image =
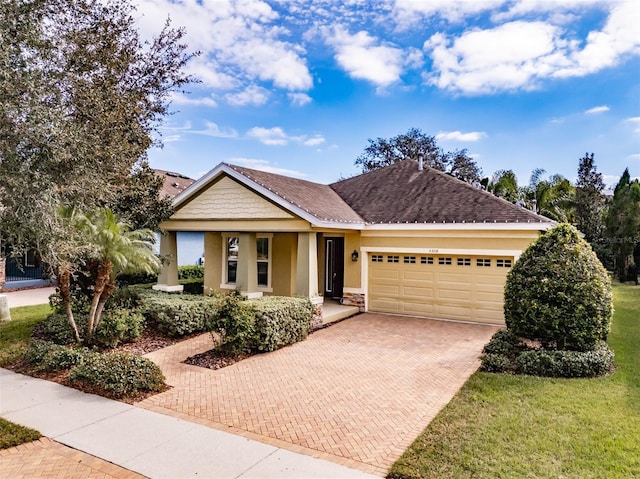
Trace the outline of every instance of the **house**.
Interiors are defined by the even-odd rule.
[[[204,242],[203,232],[184,231],[178,233],[178,252],[177,256],[179,260],[178,266],[202,264],[203,260]],[[153,169],[154,173],[163,180],[163,185],[159,195],[165,197],[173,198],[197,181],[179,173],[158,169]]]
[[[394,313],[436,318],[503,324],[503,288],[507,273],[526,247],[554,222],[439,171],[409,160],[327,185],[221,163],[174,199],[175,214],[162,225],[161,253],[175,259],[164,265],[155,289],[178,292],[176,255],[177,249],[176,233],[188,231],[204,232],[205,268],[205,292],[238,289],[251,298],[265,294],[306,296],[316,300],[339,299],[343,304],[356,305],[363,311]]]

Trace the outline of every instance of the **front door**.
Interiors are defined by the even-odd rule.
[[[327,237],[325,240],[325,255],[324,294],[325,298],[341,299],[343,295],[344,273],[344,238],[340,237]]]

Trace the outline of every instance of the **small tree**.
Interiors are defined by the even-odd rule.
[[[521,256],[507,276],[504,309],[507,328],[517,336],[541,342],[544,347],[582,351],[590,350],[607,337],[613,312],[612,293],[609,276],[588,243],[582,239],[575,228],[567,224],[560,224],[537,239]]]
[[[70,243],[68,255],[56,265],[62,305],[77,341],[81,339],[73,314],[71,294],[72,275],[80,269],[87,270],[91,273],[90,304],[87,320],[87,326],[83,340],[90,344],[99,324],[106,303],[116,288],[116,279],[119,274],[124,274],[142,272],[152,274],[157,273],[160,267],[160,260],[153,252],[155,237],[151,230],[131,230],[127,224],[119,221],[109,208],[101,208],[90,214],[85,215],[70,209],[60,209],[60,215],[75,229],[75,235],[66,241]]]

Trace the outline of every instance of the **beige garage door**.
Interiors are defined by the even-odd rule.
[[[513,257],[476,256],[428,255],[375,253],[369,255],[369,311],[384,312],[448,319],[493,323],[504,323],[503,308],[503,292],[506,275],[513,264]]]

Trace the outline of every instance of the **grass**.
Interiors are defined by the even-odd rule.
[[[5,323],[0,323],[0,367],[6,366],[16,361],[27,347],[33,326],[43,320],[52,312],[49,304],[44,305],[17,307],[10,310],[12,320]]]
[[[10,448],[21,444],[39,439],[41,435],[38,431],[12,423],[0,417],[0,450]]]
[[[0,324],[0,367],[13,363],[21,356],[28,344],[32,329],[39,322],[45,319],[51,312],[50,305],[40,305],[14,308],[10,310],[12,321]],[[12,423],[0,418],[0,449],[5,449],[41,438],[40,433],[32,429]]]
[[[475,373],[459,392],[392,467],[389,474],[391,478],[625,478],[640,477],[640,287],[616,284],[614,288],[615,313],[608,345],[616,352],[617,371],[610,376],[593,379],[554,379],[484,373]]]

